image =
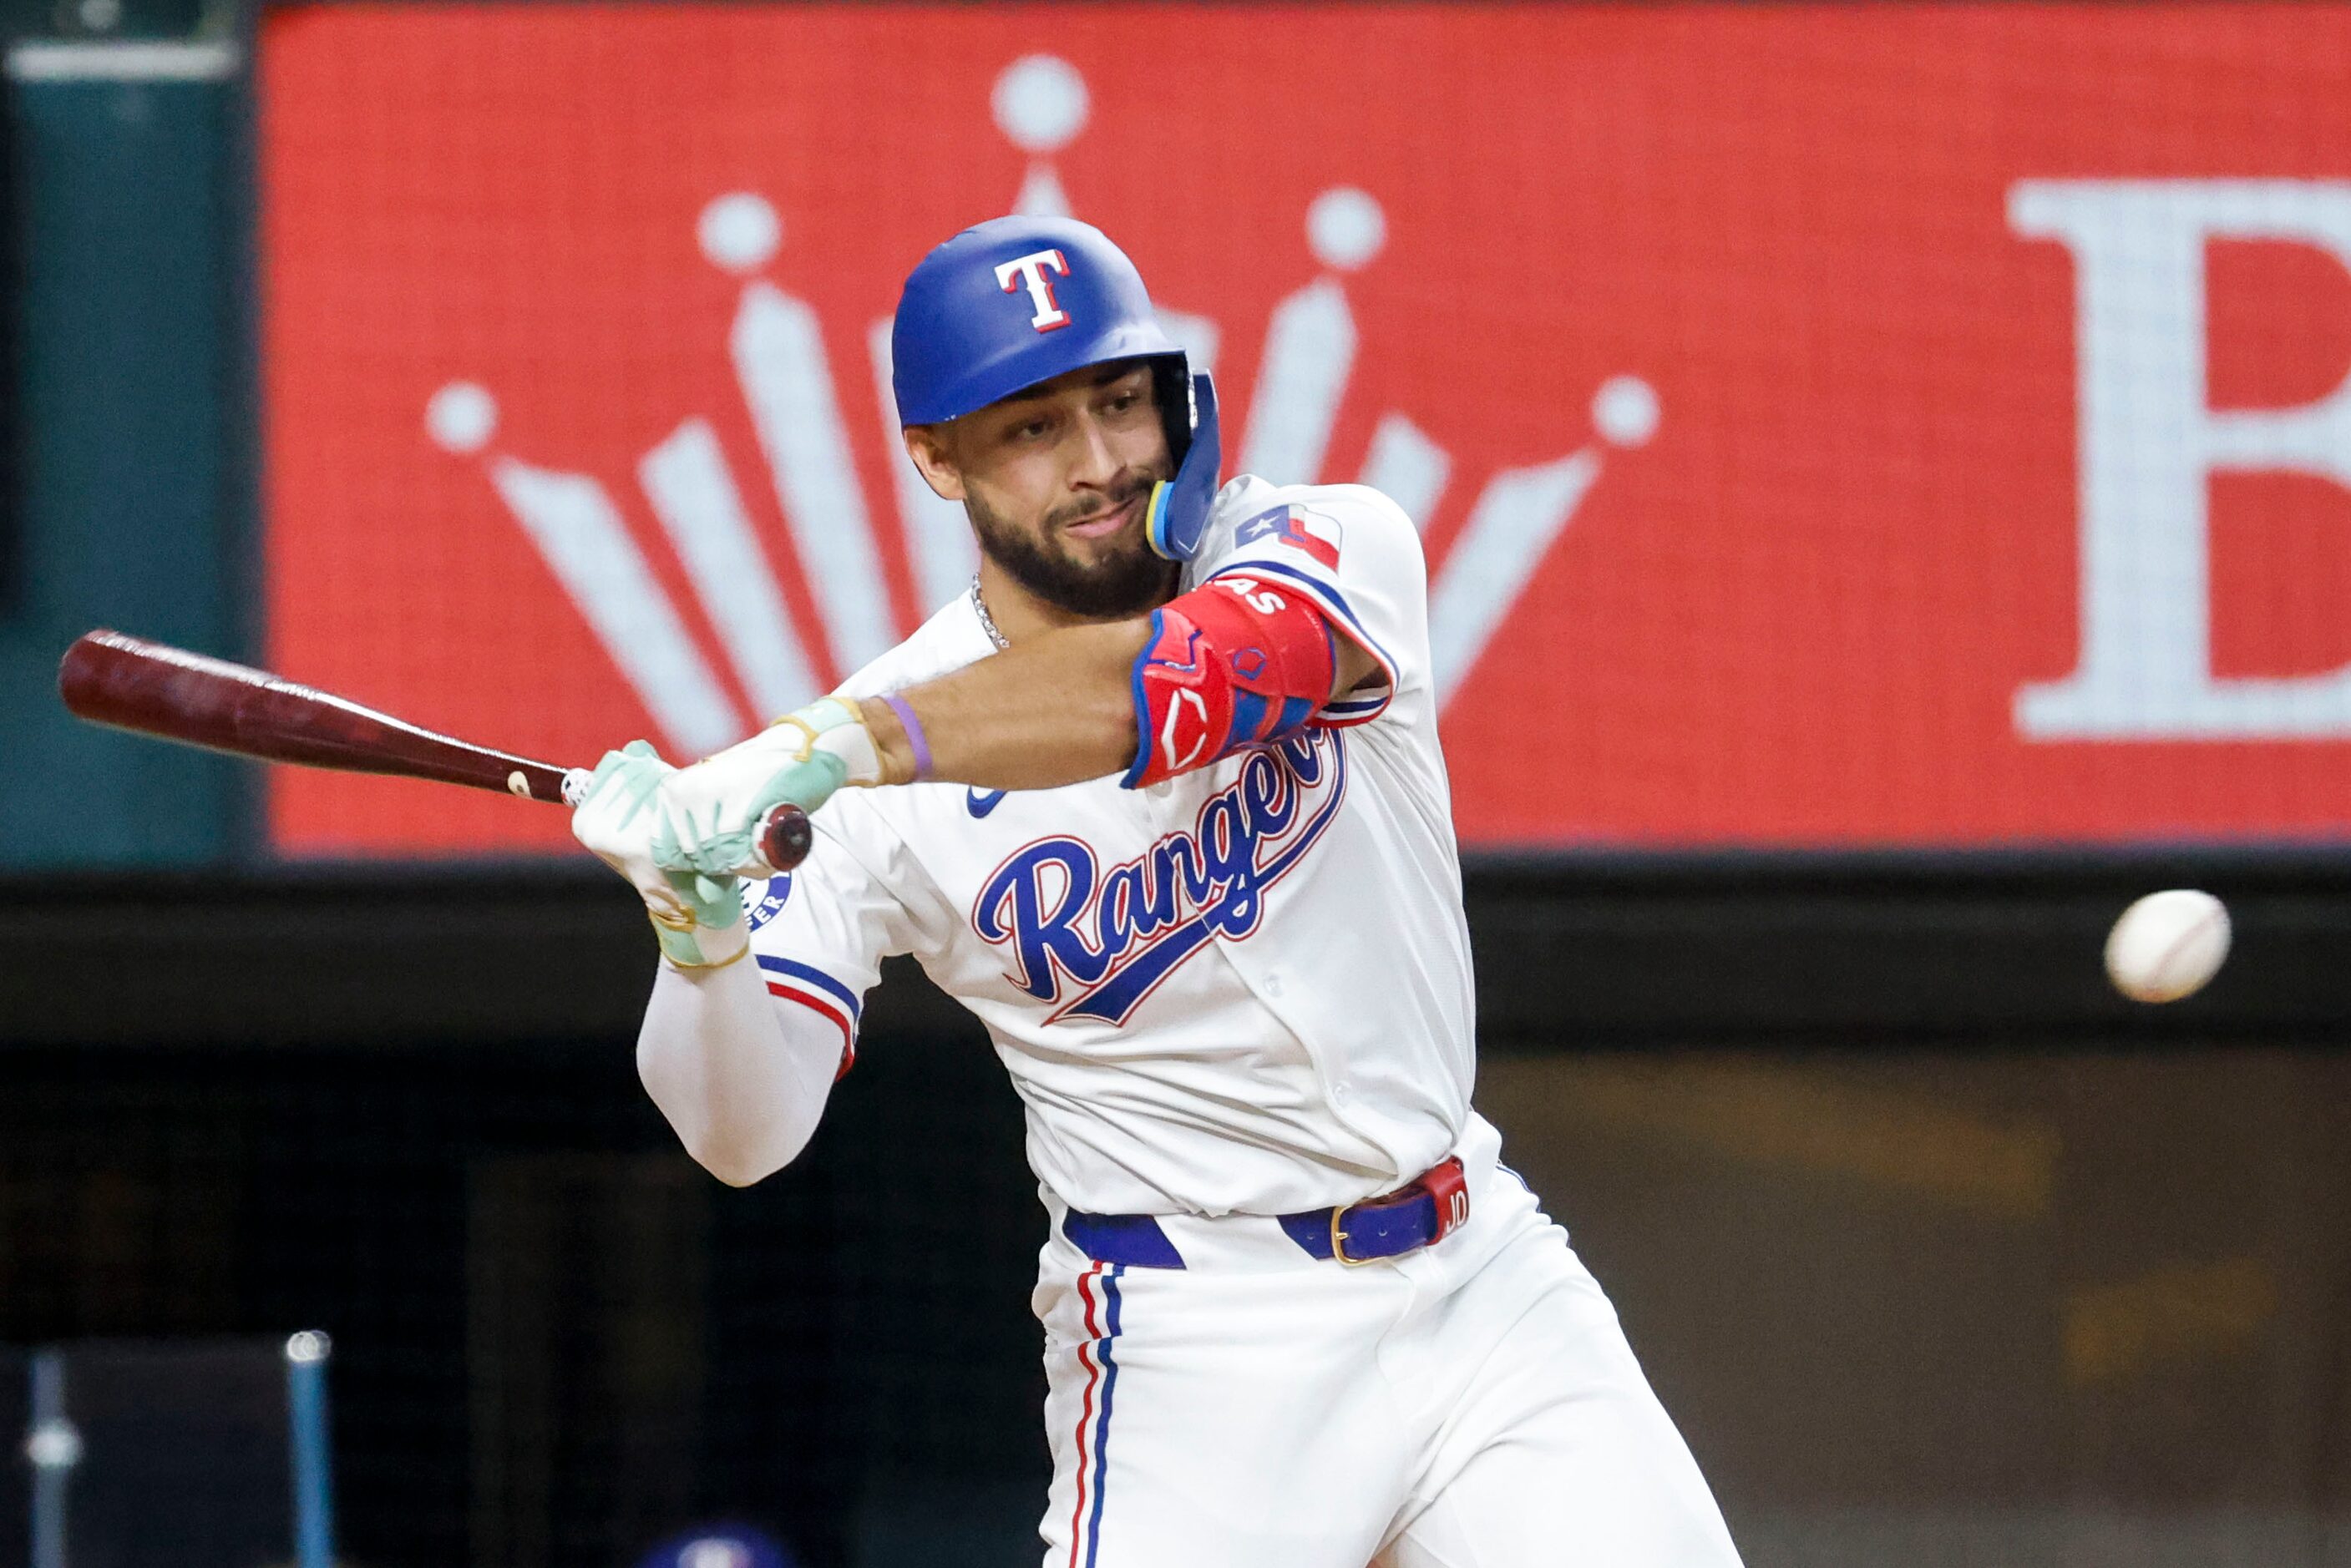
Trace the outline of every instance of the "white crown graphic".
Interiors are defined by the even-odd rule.
[[[756,714],[745,714],[694,640],[636,537],[598,478],[538,466],[496,449],[497,406],[490,391],[468,380],[446,384],[427,402],[425,430],[445,452],[476,456],[496,491],[658,725],[672,754],[706,755],[822,691],[825,667],[846,676],[903,639],[883,573],[874,512],[857,478],[841,397],[814,309],[760,275],[783,244],[782,221],[766,198],[739,191],[710,201],[699,217],[696,238],[707,261],[744,282],[727,344],[733,369],[797,555],[814,584],[820,625],[796,625],[711,423],[691,415],[636,462],[638,483]],[[1491,472],[1436,572],[1429,607],[1439,702],[1452,697],[1599,476],[1604,447],[1639,447],[1656,431],[1660,404],[1647,381],[1620,374],[1598,387],[1589,410],[1597,437],[1553,461]],[[1343,278],[1372,262],[1386,241],[1386,215],[1371,194],[1343,185],[1325,191],[1308,206],[1306,234],[1324,274],[1285,296],[1271,312],[1235,469],[1280,483],[1323,482],[1327,443],[1351,383],[1358,336]],[[991,101],[996,124],[1030,160],[1014,210],[1030,215],[1071,213],[1051,157],[1083,130],[1091,104],[1082,76],[1063,59],[1039,54],[1014,62],[998,77]],[[895,523],[925,604],[937,607],[965,589],[977,563],[971,530],[959,505],[939,500],[904,460],[893,462]],[[1453,481],[1453,459],[1401,411],[1379,418],[1360,475],[1425,525]],[[900,448],[891,383],[890,319],[871,323],[864,340],[887,451]],[[1162,323],[1200,369],[1212,368],[1220,333],[1210,318],[1162,308]]]

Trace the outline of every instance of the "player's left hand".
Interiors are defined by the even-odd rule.
[[[843,785],[872,785],[883,782],[881,758],[854,701],[829,696],[788,715],[766,730],[694,765],[669,773],[659,781],[655,793],[653,853],[656,865],[672,873],[698,873],[707,877],[773,875],[757,850],[758,833],[768,811],[788,802],[812,813]]]
[[[738,886],[733,877],[664,871],[655,861],[653,842],[658,821],[656,796],[661,782],[677,772],[642,739],[602,757],[571,820],[575,838],[632,882],[644,902],[664,954],[682,968],[712,967],[740,956],[747,939]]]

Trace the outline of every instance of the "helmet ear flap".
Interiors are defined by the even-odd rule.
[[[1154,358],[1150,363],[1153,375],[1155,402],[1165,431],[1171,461],[1179,466],[1186,458],[1192,441],[1196,416],[1187,357],[1169,356]]]
[[[1200,548],[1208,513],[1218,487],[1221,456],[1215,393],[1211,378],[1205,372],[1189,377],[1188,391],[1176,406],[1188,414],[1187,440],[1173,480],[1155,483],[1146,511],[1147,537],[1154,550],[1165,558],[1180,562],[1191,559]]]

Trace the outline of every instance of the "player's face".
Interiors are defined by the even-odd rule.
[[[1176,567],[1150,550],[1144,514],[1154,482],[1172,476],[1173,464],[1148,363],[1123,361],[1072,372],[938,428],[908,431],[909,448],[935,491],[964,503],[985,553],[1023,588],[1069,614],[1104,618],[1137,614],[1164,601],[1174,585]]]

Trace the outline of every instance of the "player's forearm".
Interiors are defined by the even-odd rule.
[[[1149,634],[1148,618],[1053,630],[930,682],[897,693],[914,711],[931,753],[930,777],[991,789],[1027,790],[1050,788],[1123,772],[1135,755],[1136,730],[1131,681],[1136,659]],[[904,780],[915,775],[914,751],[903,725],[887,703],[868,699],[862,710],[883,755],[886,776]]]
[[[1137,659],[1152,632],[1148,617],[1054,630],[940,678],[895,694],[913,709],[931,753],[928,777],[994,789],[1024,790],[1051,788],[1123,772],[1134,762],[1138,741],[1134,688]],[[867,698],[860,710],[882,755],[884,776],[897,783],[916,776],[916,756],[905,728],[889,702]],[[1376,673],[1376,662],[1360,646],[1343,636],[1332,644],[1332,696],[1347,691]]]
[[[787,1165],[804,1149],[820,1116],[841,1059],[840,1034],[811,1015],[806,1030],[791,1028],[767,994],[754,965],[745,962],[691,973],[663,964],[639,1035],[637,1060],[641,1080],[691,1157],[721,1180],[736,1186],[750,1185]]]

